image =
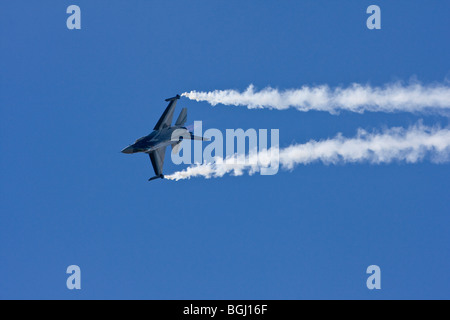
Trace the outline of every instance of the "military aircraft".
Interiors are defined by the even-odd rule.
[[[187,119],[187,108],[182,109],[178,118],[173,126],[171,125],[177,100],[181,98],[179,94],[174,97],[166,99],[169,103],[159,120],[154,127],[153,132],[148,135],[138,139],[132,144],[122,150],[121,152],[129,154],[141,152],[149,154],[150,159],[155,173],[155,176],[149,179],[149,181],[164,177],[163,172],[162,174],[166,149],[170,144],[173,153],[177,153],[179,151],[180,145],[183,139],[199,140],[204,141],[208,141],[207,138],[196,136],[185,128],[184,125]]]

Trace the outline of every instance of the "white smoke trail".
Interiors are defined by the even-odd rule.
[[[213,105],[219,104],[239,106],[246,106],[250,109],[255,108],[266,108],[282,110],[292,107],[304,112],[312,110],[323,111],[335,114],[342,110],[360,113],[365,111],[378,112],[411,112],[416,113],[423,112],[450,113],[450,87],[442,84],[424,86],[420,84],[412,84],[405,86],[397,83],[386,85],[382,87],[372,87],[368,85],[354,84],[346,88],[339,87],[332,89],[326,85],[313,87],[305,86],[299,89],[293,89],[281,91],[269,87],[256,92],[254,86],[250,85],[244,92],[233,90],[218,90],[207,92],[190,91],[182,94],[192,100],[205,101]]]
[[[359,128],[357,135],[353,138],[346,138],[339,134],[335,138],[319,141],[312,140],[304,144],[295,144],[283,149],[279,150],[279,162],[284,170],[290,170],[301,164],[305,165],[315,162],[321,162],[327,164],[352,163],[368,163],[375,164],[390,163],[394,161],[403,161],[407,163],[416,163],[427,157],[433,162],[441,163],[450,161],[450,130],[436,127],[426,127],[420,123],[407,129],[399,128],[392,128],[380,133],[370,133]],[[214,163],[195,165],[165,177],[172,180],[188,179],[194,177],[216,178],[230,173],[237,176],[241,175],[245,172],[252,174],[260,170],[257,166],[240,161],[236,164],[226,164],[222,161]],[[266,164],[268,155],[277,154],[265,151],[254,156],[263,156]],[[256,163],[249,160],[248,163]]]

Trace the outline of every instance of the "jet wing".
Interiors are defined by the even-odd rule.
[[[149,153],[149,155],[150,159],[156,176],[162,176],[163,167],[165,155],[166,147],[163,147]]]
[[[174,96],[176,97],[166,99],[165,101],[169,101],[169,103],[156,125],[155,124],[154,130],[160,130],[167,127],[170,127],[171,125],[177,100],[180,99],[180,95]]]

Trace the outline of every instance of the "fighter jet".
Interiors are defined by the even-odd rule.
[[[120,151],[129,154],[141,152],[149,154],[150,159],[156,176],[150,178],[149,181],[164,177],[163,172],[162,174],[166,149],[170,144],[173,153],[177,153],[180,147],[180,143],[185,139],[208,141],[208,139],[202,137],[196,136],[186,128],[184,126],[187,119],[187,108],[182,109],[178,118],[173,126],[171,125],[177,100],[180,99],[180,95],[176,95],[175,97],[166,99],[169,103],[159,120],[154,127],[153,132],[146,136],[139,138],[132,144]]]

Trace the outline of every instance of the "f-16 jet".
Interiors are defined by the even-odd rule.
[[[182,109],[174,125],[171,125],[177,100],[180,99],[180,95],[176,95],[175,97],[166,99],[169,103],[159,120],[149,135],[139,138],[132,144],[122,150],[121,152],[129,154],[141,152],[148,154],[150,158],[155,174],[155,176],[149,179],[149,181],[164,177],[163,172],[163,168],[166,149],[169,145],[172,147],[172,152],[175,153],[179,152],[180,145],[183,139],[199,140],[204,141],[208,141],[208,139],[202,137],[196,136],[186,128],[184,126],[187,119],[187,108]]]

